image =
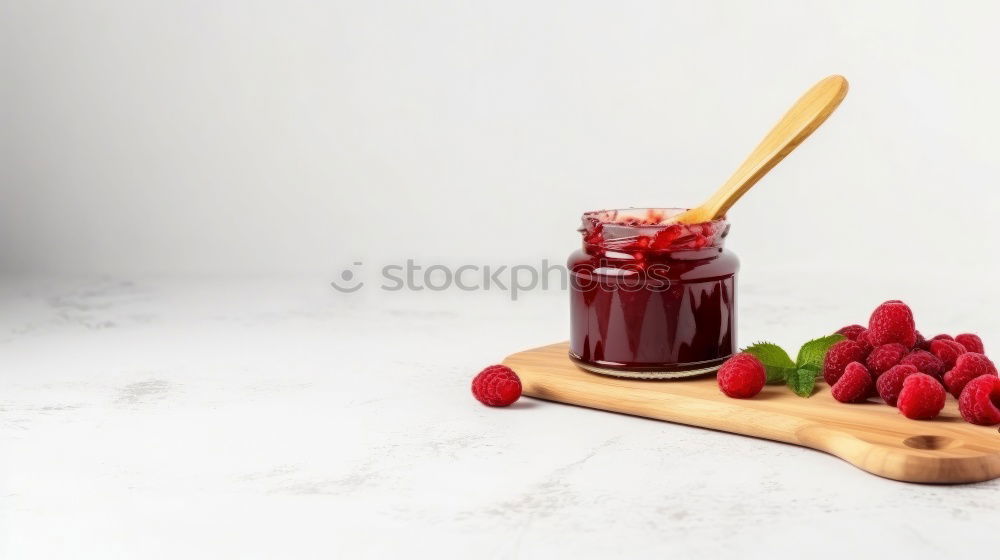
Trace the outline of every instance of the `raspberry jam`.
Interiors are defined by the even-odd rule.
[[[724,218],[699,224],[671,224],[670,219],[684,209],[629,209],[589,212],[583,215],[583,246],[569,257],[571,309],[570,358],[589,371],[618,376],[648,378],[674,378],[712,372],[736,351],[736,276],[739,266],[737,257],[722,247],[730,226]]]

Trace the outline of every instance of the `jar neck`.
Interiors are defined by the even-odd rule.
[[[699,249],[661,250],[641,250],[633,251],[614,249],[605,249],[604,247],[585,243],[582,248],[583,252],[593,258],[604,259],[611,261],[641,261],[652,262],[675,261],[691,261],[709,259],[713,259],[721,255],[725,249],[719,246],[707,247]]]
[[[626,213],[617,210],[609,211],[590,212],[583,215],[580,231],[583,239],[583,249],[589,253],[609,253],[616,252],[630,255],[662,253],[675,254],[694,252],[709,254],[721,252],[730,227],[725,218],[694,224],[673,223],[662,211],[675,209],[640,209]],[[636,212],[647,211],[645,216]]]

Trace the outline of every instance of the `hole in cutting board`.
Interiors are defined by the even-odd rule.
[[[934,450],[946,448],[956,443],[954,439],[946,436],[928,435],[919,435],[907,438],[903,442],[906,446],[917,449],[921,449]]]

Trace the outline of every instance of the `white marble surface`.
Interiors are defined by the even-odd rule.
[[[223,558],[438,557],[771,557],[776,553],[826,558],[868,553],[931,557],[995,548],[1000,481],[962,486],[921,486],[880,479],[822,453],[762,440],[526,399],[507,410],[482,407],[469,396],[468,384],[474,372],[514,351],[564,338],[566,311],[562,294],[532,294],[513,304],[502,293],[336,294],[322,279],[8,279],[0,290],[0,558]],[[998,322],[983,312],[991,295],[983,282],[969,282],[962,299],[943,305],[936,282],[921,276],[902,295],[872,282],[820,289],[755,270],[741,289],[741,339],[770,338],[789,345],[868,311],[876,302],[899,295],[910,300],[931,330],[978,330],[988,342],[1000,343]]]

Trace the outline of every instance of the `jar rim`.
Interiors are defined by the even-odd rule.
[[[649,207],[632,207],[628,208],[607,209],[584,212],[582,218],[584,222],[588,222],[627,227],[658,228],[665,228],[679,223],[671,219],[690,209],[685,208]],[[719,218],[701,223],[722,224],[727,222],[726,215]]]
[[[671,219],[687,210],[682,208],[629,208],[585,212],[582,217],[582,223],[579,230],[583,237],[584,246],[600,250],[609,250],[632,253],[686,251],[713,248],[720,248],[729,232],[729,224],[725,216],[709,221],[692,224],[680,223]]]

